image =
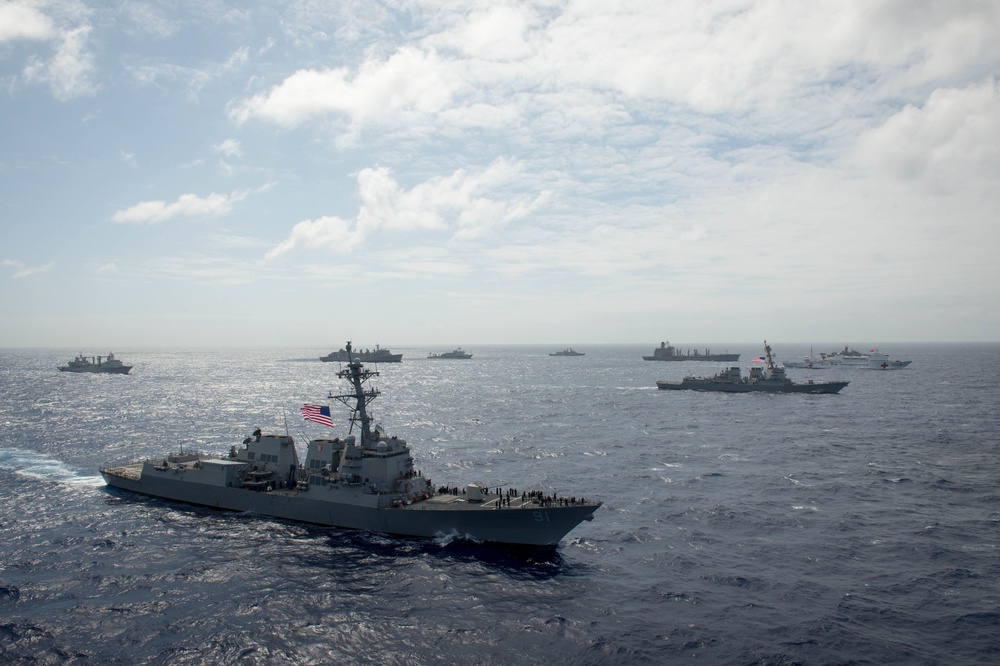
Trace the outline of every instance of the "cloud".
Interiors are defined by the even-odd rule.
[[[858,154],[861,161],[904,181],[919,181],[936,189],[979,181],[993,183],[1000,177],[1000,91],[995,80],[961,89],[935,89],[922,107],[909,105],[860,137],[858,144]]]
[[[524,59],[532,55],[537,48],[527,37],[540,34],[541,20],[529,4],[517,5],[496,5],[481,11],[474,10],[464,14],[450,26],[440,26],[438,32],[426,40],[425,44],[436,48],[456,50],[464,55],[495,62],[507,62]]]
[[[196,100],[203,89],[219,81],[226,81],[237,73],[249,60],[249,50],[244,46],[232,52],[223,63],[210,63],[201,67],[192,67],[150,58],[128,66],[127,70],[134,80],[144,86],[158,86],[173,92],[178,85],[184,87],[188,101]]]
[[[217,217],[228,214],[232,209],[234,204],[246,198],[252,191],[243,190],[227,194],[213,193],[204,198],[194,194],[182,194],[176,202],[170,203],[160,200],[140,202],[126,209],[116,211],[111,219],[117,223],[158,223],[177,217]]]
[[[14,1],[0,3],[0,43],[19,39],[34,40],[47,40],[55,35],[55,28],[50,18],[41,12],[31,3]]]
[[[352,222],[336,217],[323,217],[313,220],[307,220],[297,223],[293,228],[290,236],[266,253],[266,259],[270,260],[292,250],[303,248],[323,248],[327,247],[339,250],[348,251],[357,246],[363,238]]]
[[[275,276],[264,273],[260,265],[247,262],[238,258],[192,253],[179,256],[168,256],[145,259],[141,264],[129,266],[125,273],[143,280],[158,281],[181,281],[212,285],[241,285],[271,281]]]
[[[96,94],[98,88],[91,80],[95,68],[93,55],[87,50],[87,41],[91,31],[91,26],[85,24],[61,33],[59,45],[54,56],[49,61],[43,61],[36,57],[30,58],[23,72],[26,81],[47,83],[57,100],[66,101],[77,97]]]
[[[447,106],[453,90],[459,83],[455,72],[435,55],[410,46],[403,46],[384,62],[366,62],[352,79],[347,68],[316,70],[299,70],[268,91],[236,104],[230,110],[230,117],[241,123],[257,117],[285,126],[296,126],[314,117],[335,112],[346,114],[356,121],[368,117],[385,118],[406,111],[422,114],[437,112]]]
[[[210,245],[216,246],[222,248],[234,249],[255,248],[266,247],[267,243],[263,240],[259,238],[239,235],[232,233],[219,233],[221,234],[212,235],[207,238]]]
[[[165,39],[171,37],[182,29],[180,22],[172,18],[162,9],[150,3],[142,3],[130,2],[122,5],[120,9],[121,17],[127,29],[142,34],[144,38],[152,37]]]
[[[293,250],[325,248],[349,250],[357,247],[374,233],[384,231],[402,234],[420,231],[450,231],[454,239],[470,239],[490,235],[516,219],[523,218],[548,199],[548,192],[519,192],[522,167],[518,163],[499,158],[484,169],[474,171],[458,170],[448,176],[432,178],[407,190],[401,187],[386,167],[364,168],[357,177],[361,208],[353,220],[329,216],[297,223],[289,236],[266,254],[268,260]]]
[[[41,266],[31,267],[25,267],[24,263],[18,260],[13,260],[5,259],[0,261],[0,266],[16,269],[10,278],[15,279],[20,279],[51,270],[56,263],[50,262]]]
[[[393,50],[372,49],[358,66],[301,68],[267,90],[229,105],[230,118],[241,124],[255,119],[291,128],[328,115],[348,119],[332,126],[344,138],[352,138],[366,128],[407,128],[409,135],[450,133],[459,128],[535,123],[540,115],[569,113],[581,132],[608,125],[615,105],[670,105],[670,115],[682,122],[696,122],[690,114],[737,114],[736,123],[756,122],[771,134],[797,126],[810,130],[828,130],[831,113],[848,117],[861,100],[870,105],[909,97],[915,90],[972,76],[982,78],[1000,55],[1000,4],[984,2],[940,3],[897,0],[830,0],[793,4],[778,0],[734,3],[729,0],[707,0],[694,9],[683,3],[571,3],[561,8],[542,4],[516,3],[480,10],[474,3],[423,15],[419,39],[396,44]]]
[[[239,141],[234,139],[227,139],[222,142],[213,146],[213,149],[216,153],[224,155],[228,157],[242,157],[243,153]]]

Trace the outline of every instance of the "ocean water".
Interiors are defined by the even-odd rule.
[[[317,527],[145,498],[105,488],[98,467],[188,447],[223,453],[256,428],[293,434],[302,454],[305,440],[332,432],[301,420],[297,408],[341,389],[334,364],[317,361],[328,349],[114,350],[133,370],[129,376],[77,375],[55,371],[79,350],[0,350],[0,664],[649,664],[682,663],[787,664],[968,664],[1000,662],[1000,345],[882,345],[895,358],[914,359],[905,371],[849,369],[788,371],[796,379],[846,378],[852,383],[839,395],[737,395],[658,391],[654,381],[716,372],[723,364],[643,362],[653,346],[580,346],[586,357],[549,358],[556,347],[483,347],[468,361],[426,360],[430,348],[400,348],[404,363],[380,366],[376,419],[411,444],[418,466],[436,485],[472,482],[598,498],[605,504],[552,551],[521,550],[454,541],[414,540]],[[779,358],[801,358],[809,348],[777,344]],[[731,344],[745,362],[761,352],[759,345]],[[336,409],[334,434],[345,434],[346,413]]]

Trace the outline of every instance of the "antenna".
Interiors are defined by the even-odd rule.
[[[379,375],[378,371],[372,371],[365,369],[361,361],[353,357],[351,344],[349,340],[346,347],[348,355],[348,367],[339,371],[336,375],[342,379],[346,379],[351,384],[352,392],[344,394],[336,395],[331,392],[328,397],[339,401],[352,410],[349,433],[353,433],[355,425],[358,426],[362,444],[371,440],[372,436],[371,425],[371,418],[367,411],[367,407],[380,393],[377,388],[364,388],[370,379]]]

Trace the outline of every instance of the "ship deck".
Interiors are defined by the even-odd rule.
[[[103,474],[107,474],[129,480],[138,482],[140,479],[142,468],[142,464],[133,464],[116,467],[103,468],[99,471]]]
[[[487,508],[492,509],[516,509],[533,510],[546,509],[546,510],[577,507],[589,507],[597,509],[602,503],[579,499],[564,504],[558,500],[553,500],[542,502],[533,498],[523,499],[519,496],[486,495],[481,502],[469,501],[463,495],[437,494],[427,499],[418,501],[404,507],[411,510],[454,510],[480,511]],[[503,504],[499,503],[501,499],[505,500]]]

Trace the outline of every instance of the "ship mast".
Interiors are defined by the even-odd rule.
[[[772,371],[774,367],[771,352],[771,348],[765,341],[764,343],[766,355],[767,363],[767,368]]]
[[[360,360],[352,357],[352,348],[351,341],[347,341],[346,348],[348,356],[348,363],[346,368],[339,371],[337,376],[350,382],[353,389],[352,393],[336,395],[332,393],[327,397],[340,401],[352,410],[350,430],[352,433],[356,424],[359,428],[362,446],[373,439],[371,427],[371,419],[366,407],[381,393],[378,389],[371,387],[366,389],[365,385],[372,377],[380,375],[377,371],[370,371],[364,368]]]
[[[769,378],[775,376],[776,370],[773,361],[771,352],[771,348],[765,340],[764,344],[766,356],[767,368],[766,366],[765,376]]]

